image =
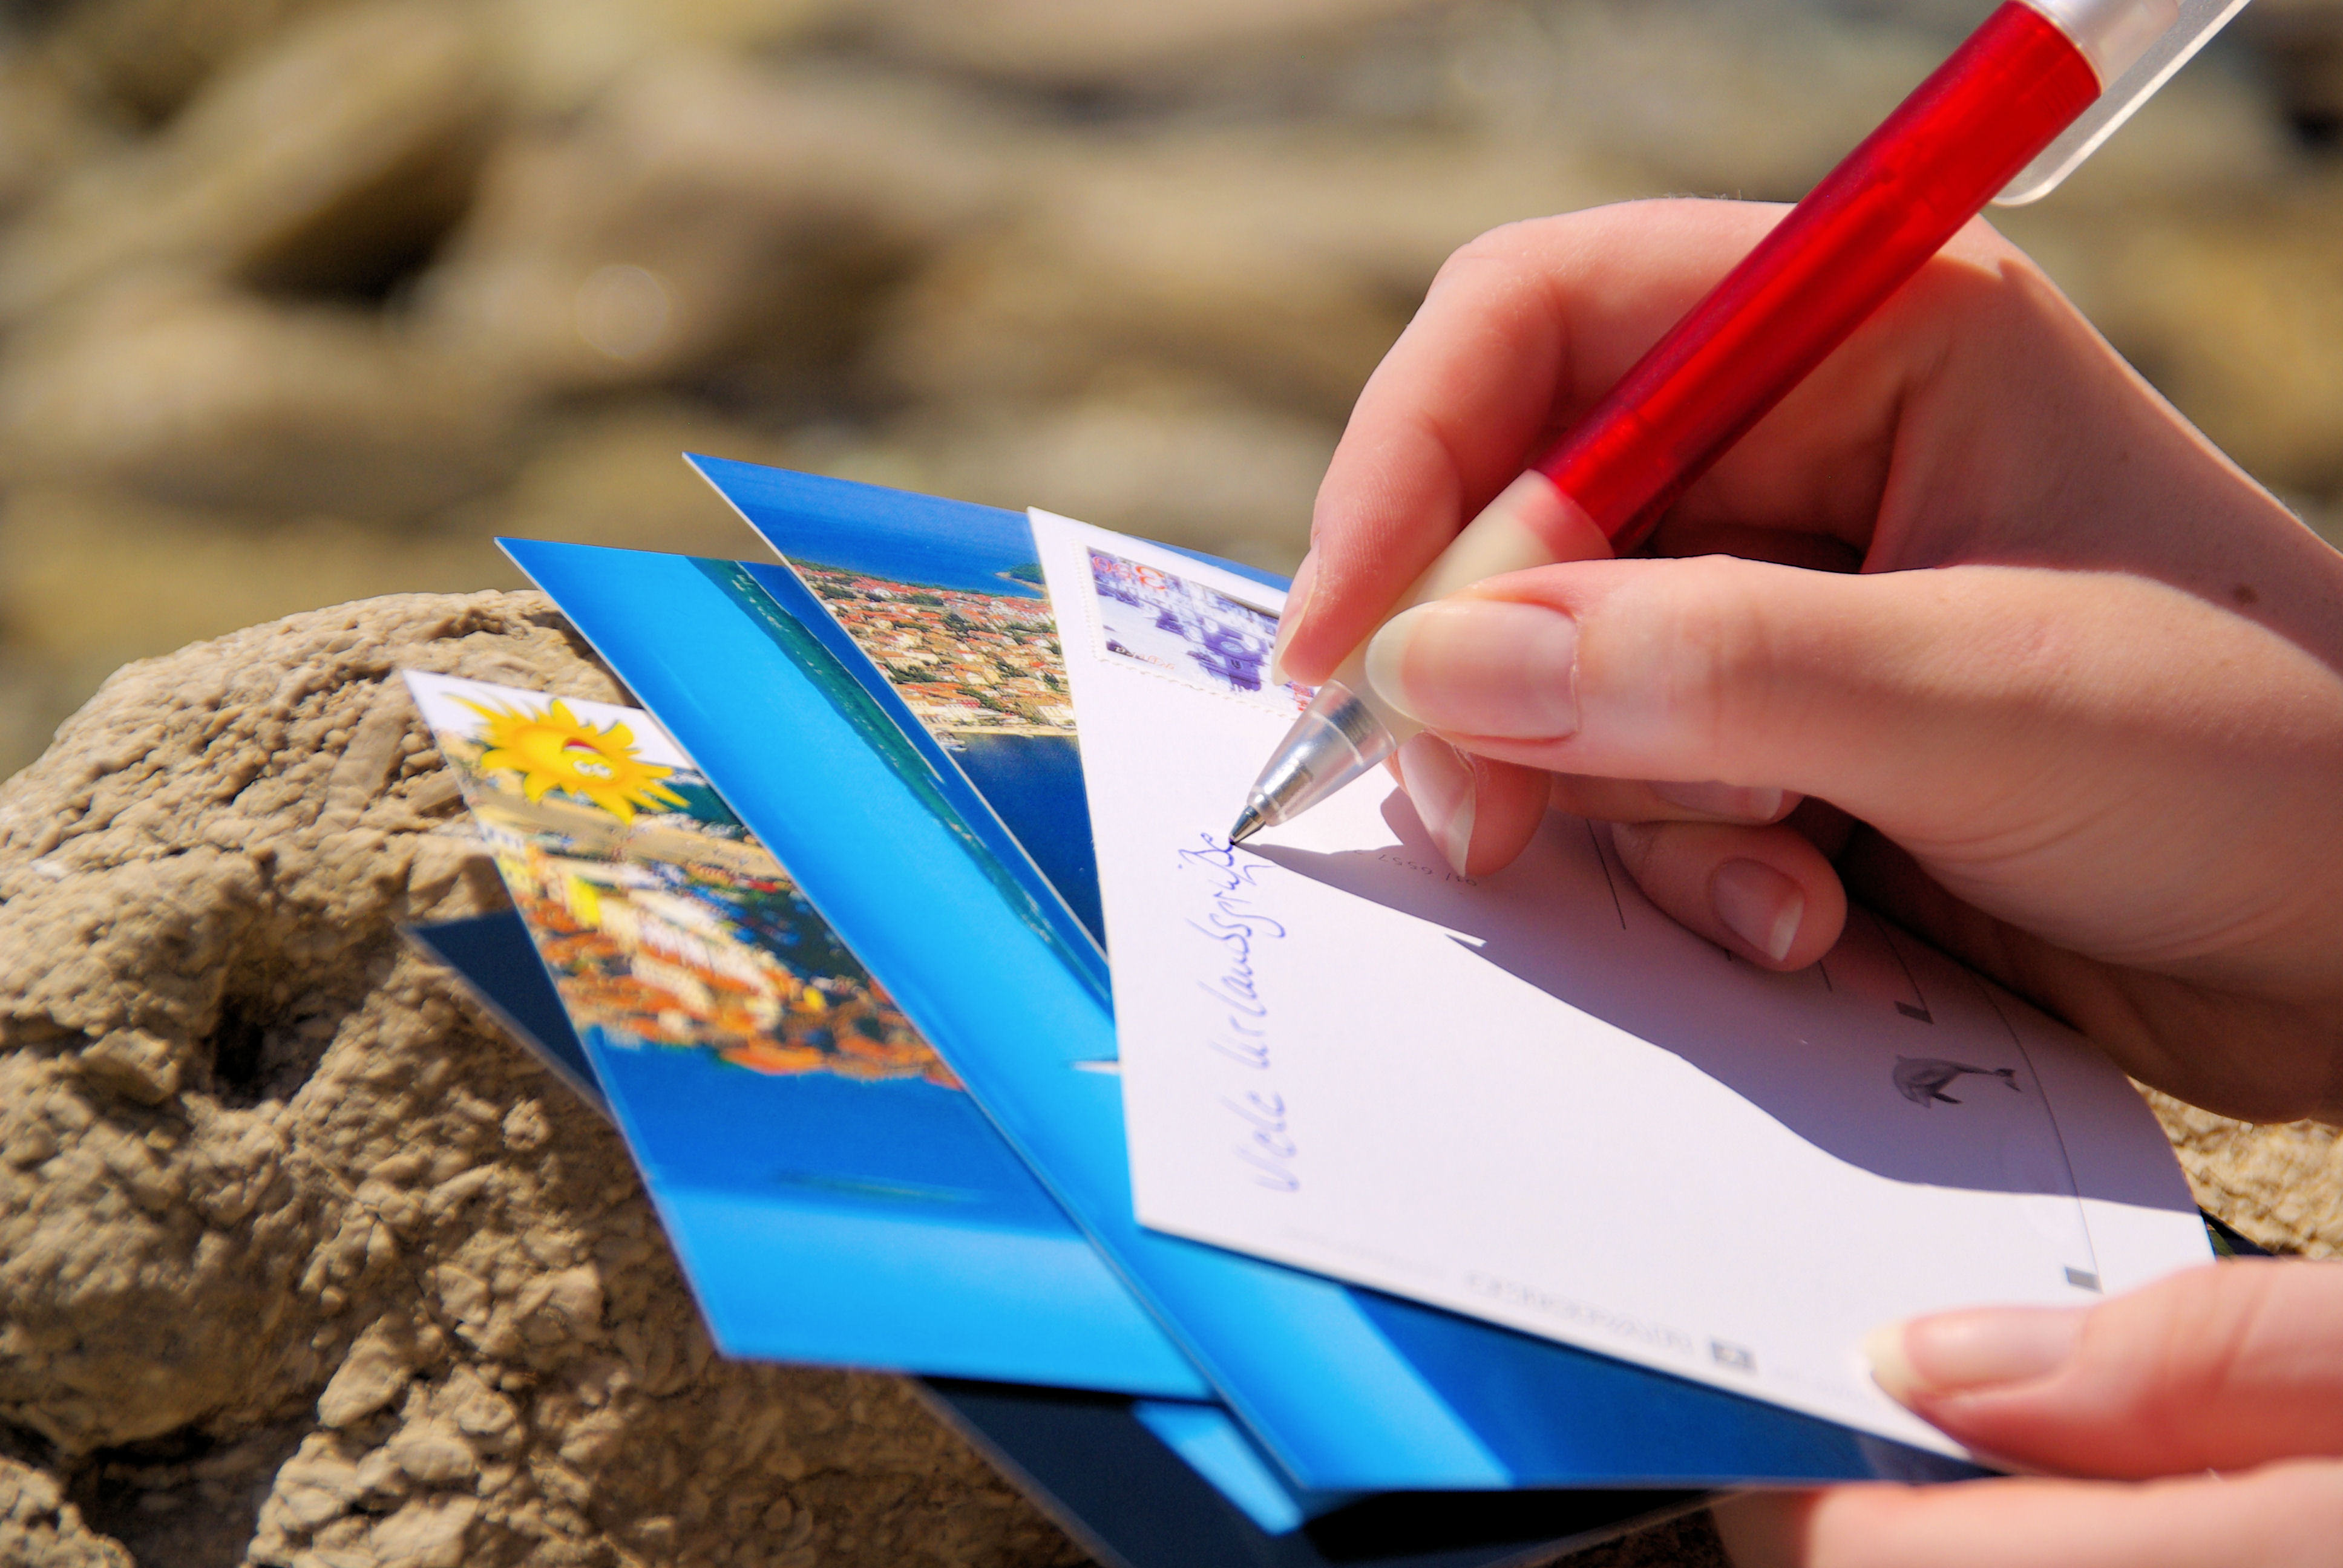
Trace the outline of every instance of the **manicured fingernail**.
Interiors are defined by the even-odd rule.
[[[1368,680],[1379,696],[1427,727],[1465,735],[1547,739],[1569,735],[1578,729],[1576,622],[1565,614],[1542,606],[1510,601],[1451,599],[1414,607],[1388,621],[1369,645],[1365,664]]]
[[[1709,890],[1712,905],[1720,921],[1755,950],[1779,963],[1786,955],[1797,933],[1805,903],[1797,883],[1768,865],[1752,859],[1735,859],[1724,861],[1712,875]]]
[[[1760,822],[1770,822],[1780,813],[1785,795],[1780,789],[1735,787],[1718,782],[1675,782],[1654,781],[1651,788],[1658,798],[1684,809],[1707,814]]]
[[[2055,1372],[2074,1356],[2091,1308],[1987,1308],[1936,1314],[1875,1330],[1863,1345],[1877,1383],[1900,1402],[1910,1404],[1915,1398],[1972,1392],[2037,1380]]]
[[[1295,572],[1275,636],[1270,665],[1270,676],[1272,683],[1283,683],[1288,679],[1283,668],[1283,655],[1290,638],[1306,616],[1314,587],[1316,558],[1313,551],[1307,552]]]
[[[1403,745],[1396,756],[1403,784],[1419,817],[1449,863],[1460,876],[1467,875],[1467,860],[1475,819],[1478,778],[1473,764],[1448,743],[1433,735],[1418,735]]]

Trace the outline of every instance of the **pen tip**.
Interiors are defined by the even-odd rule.
[[[1265,825],[1264,818],[1255,807],[1248,804],[1229,833],[1229,840],[1232,845],[1242,843],[1257,832]]]

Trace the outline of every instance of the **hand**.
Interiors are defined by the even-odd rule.
[[[1739,1568],[2289,1568],[2334,1563],[2343,1547],[2343,1262],[2258,1261],[2208,1265],[2094,1308],[1959,1312],[1903,1324],[1877,1355],[1882,1385],[1956,1439],[2026,1469],[2105,1480],[2009,1479],[1932,1488],[1853,1485],[1819,1493],[1753,1493],[1715,1509],[1720,1533]]]
[[[1762,965],[1810,964],[1840,933],[1845,890],[2069,1020],[2135,1075],[2207,1108],[2257,1120],[2343,1113],[2343,559],[2213,448],[2125,366],[2023,256],[1975,224],[1681,498],[1642,558],[1575,562],[1506,576],[1392,621],[1376,651],[1383,694],[1432,727],[1399,758],[1402,781],[1459,867],[1483,874],[1518,854],[1549,804],[1613,822],[1621,856],[1648,894],[1679,920]],[[1287,674],[1322,679],[1453,534],[1760,236],[1780,210],[1735,203],[1663,202],[1609,208],[1501,228],[1454,256],[1363,394],[1325,480],[1280,647]]]

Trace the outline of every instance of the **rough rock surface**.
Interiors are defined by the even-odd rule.
[[[2229,1120],[2151,1091],[2147,1095],[2173,1141],[2199,1204],[2260,1245],[2272,1251],[2323,1258],[2343,1257],[2343,1130],[2310,1121],[2260,1126]]]

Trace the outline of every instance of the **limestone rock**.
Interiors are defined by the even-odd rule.
[[[485,488],[505,469],[517,409],[509,389],[468,357],[443,352],[377,318],[327,304],[283,305],[185,274],[129,274],[90,291],[16,336],[0,364],[0,473],[16,481],[60,480],[111,486],[170,504],[236,508],[275,516],[317,514],[380,520],[402,519]]]
[[[2302,130],[2318,139],[2332,140],[2343,127],[2343,6],[2335,0],[2265,0],[2240,17],[2237,31],[2254,43],[2268,62],[2285,108]]]
[[[150,1563],[541,1563],[623,1561],[870,1564],[1071,1563],[1078,1555],[895,1382],[850,1373],[727,1364],[715,1359],[618,1140],[402,944],[395,924],[497,908],[503,894],[394,670],[426,668],[605,700],[623,695],[538,596],[396,598],[299,616],[122,670],[66,728],[45,759],[0,788],[0,1422],[40,1435],[52,1475],[6,1469],[0,1528],[81,1563],[127,1563],[53,1500],[87,1495],[92,1523]]]
[[[125,267],[184,266],[212,276],[307,286],[380,282],[379,269],[433,241],[463,207],[496,103],[477,20],[468,8],[444,0],[366,0],[325,11],[272,48],[209,81],[200,97],[153,140],[90,165],[22,216],[0,242],[0,322],[16,322]]]
[[[2199,1202],[2260,1245],[2277,1251],[2325,1258],[2343,1256],[2343,1129],[2308,1121],[2263,1126],[2237,1121],[2183,1103],[2155,1091],[2144,1091],[2170,1136]]]
[[[10,215],[76,168],[117,151],[126,134],[55,62],[25,49],[0,45],[0,215]]]
[[[65,1502],[53,1476],[0,1455],[0,1560],[16,1568],[136,1568],[128,1553],[116,1542],[89,1531],[75,1504]]]
[[[1099,5],[1091,0],[1001,0],[979,7],[950,0],[869,0],[860,19],[888,45],[915,57],[1029,81],[1081,85],[1161,73],[1224,60],[1232,53],[1305,46],[1359,25],[1434,7],[1443,0],[1194,0],[1182,5]]]
[[[820,68],[758,71],[706,52],[662,51],[626,75],[578,124],[516,137],[498,152],[475,209],[418,293],[421,327],[439,341],[486,358],[522,383],[559,391],[660,380],[728,363],[774,356],[801,367],[833,361],[852,346],[870,299],[907,266],[994,201],[1001,181],[994,127],[951,95],[916,83],[852,76]]]
[[[137,118],[154,123],[170,117],[223,65],[263,45],[284,27],[334,0],[94,0],[66,9],[45,50],[75,75],[90,81]]]

